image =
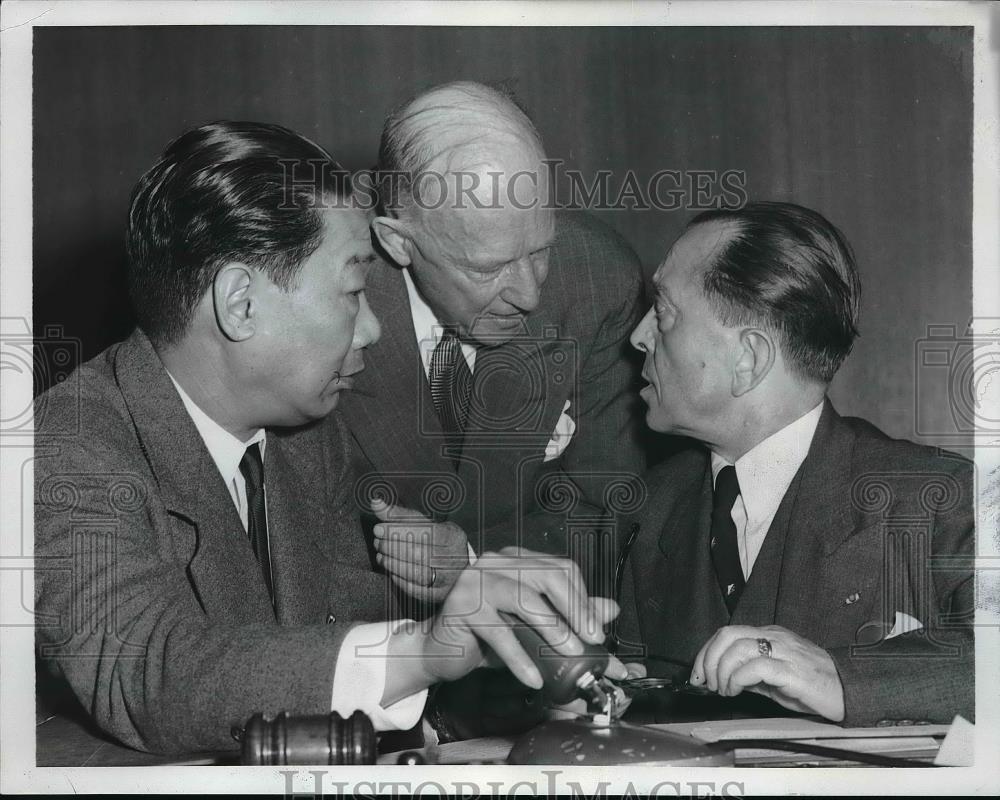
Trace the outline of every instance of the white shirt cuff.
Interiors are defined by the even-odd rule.
[[[467,545],[469,556],[469,566],[474,565],[477,559],[477,556],[470,542]]]
[[[409,620],[360,624],[352,628],[344,638],[336,662],[330,708],[345,718],[358,709],[366,714],[377,731],[411,729],[420,719],[427,697],[426,689],[402,699],[387,707],[382,707],[381,700],[385,690],[388,643],[391,633]]]

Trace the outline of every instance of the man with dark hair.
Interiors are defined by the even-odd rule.
[[[740,210],[707,212],[693,219],[655,274],[655,304],[632,335],[632,344],[646,354],[643,397],[651,429],[690,436],[704,445],[677,455],[648,475],[650,502],[631,522],[640,526],[625,574],[620,642],[642,643],[649,672],[680,677],[730,698],[749,690],[786,707],[852,725],[872,724],[887,718],[949,722],[954,714],[973,715],[973,579],[970,562],[974,549],[971,463],[961,457],[888,437],[864,420],[839,416],[826,397],[827,386],[858,335],[859,282],[853,256],[843,236],[818,213],[788,203],[752,203]]]
[[[60,669],[80,702],[100,727],[135,748],[168,753],[235,748],[230,731],[254,713],[368,713],[377,729],[409,728],[421,717],[428,685],[461,676],[483,663],[487,643],[521,680],[538,687],[542,679],[497,613],[514,611],[562,652],[574,652],[582,637],[598,641],[614,606],[587,598],[578,569],[565,558],[487,554],[460,575],[430,625],[393,618],[385,577],[373,572],[358,522],[346,431],[334,410],[364,365],[363,350],[379,338],[379,326],[365,299],[366,275],[374,259],[366,216],[350,203],[351,184],[327,152],[295,133],[270,124],[218,122],[187,132],[172,144],[134,190],[128,228],[129,280],[140,328],[80,368],[79,376],[42,395],[36,408],[36,601],[39,657]],[[553,606],[571,622],[551,625]],[[67,422],[79,414],[78,429],[67,434]]]

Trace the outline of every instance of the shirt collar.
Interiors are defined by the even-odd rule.
[[[773,517],[796,473],[806,457],[823,409],[822,401],[816,407],[761,442],[737,460],[735,464],[740,490],[749,524]],[[729,462],[712,452],[711,460],[713,483],[719,472]]]
[[[185,408],[202,438],[218,470],[228,485],[236,475],[247,447],[255,443],[260,442],[262,460],[266,444],[265,428],[258,429],[251,438],[243,442],[226,430],[204,412],[189,396],[172,375],[168,372]]]
[[[444,327],[424,299],[416,287],[409,268],[403,268],[402,272],[406,287],[413,325],[417,343],[425,373],[429,373],[430,365],[433,352],[444,332]],[[471,370],[475,366],[476,346],[462,340],[462,351]]]

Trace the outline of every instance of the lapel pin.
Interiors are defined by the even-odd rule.
[[[857,602],[860,598],[860,593],[854,592],[847,597],[844,602],[846,606],[847,605],[853,604]]]

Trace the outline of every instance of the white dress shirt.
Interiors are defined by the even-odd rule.
[[[404,268],[402,272],[406,286],[416,340],[425,374],[429,380],[432,354],[440,340],[445,327],[440,323],[433,311],[420,294],[413,281],[409,268]],[[474,372],[477,348],[472,344],[462,341],[461,348],[470,372]]]
[[[427,690],[421,691],[384,708],[380,702],[385,689],[387,653],[390,633],[408,621],[400,620],[355,625],[345,636],[340,647],[334,671],[331,702],[331,709],[346,717],[358,709],[370,718],[376,730],[409,729],[420,719],[426,700]],[[203,411],[188,395],[176,380],[170,375],[184,406],[199,432],[229,491],[245,529],[248,525],[246,487],[239,465],[248,446],[260,441],[262,459],[266,446],[265,429],[259,429],[247,442],[242,442],[223,428]],[[267,514],[265,485],[265,516]]]
[[[796,473],[806,457],[822,412],[822,403],[761,442],[737,460],[735,465],[740,491],[730,514],[736,527],[739,552],[744,578],[749,579],[753,567],[778,508]],[[729,462],[713,452],[711,458],[713,484],[719,473]]]

